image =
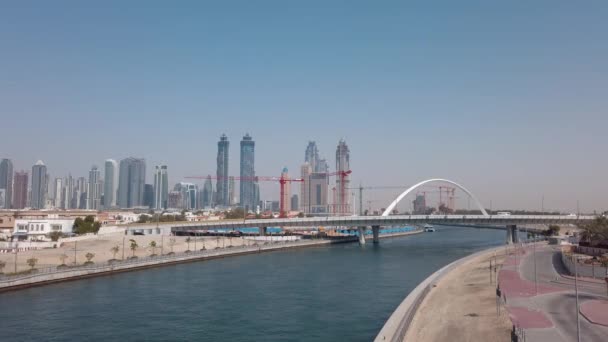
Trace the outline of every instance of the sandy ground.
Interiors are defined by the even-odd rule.
[[[453,270],[440,280],[423,301],[404,340],[409,341],[510,341],[510,335],[511,323],[507,312],[501,307],[501,315],[497,317],[495,289],[495,275],[492,285],[490,279],[489,267],[490,259],[494,260],[494,253],[486,253],[469,261]],[[500,267],[504,259],[504,255],[498,255],[496,259]]]
[[[132,256],[133,252],[130,248],[130,239],[134,239],[139,246],[134,254],[139,257],[149,256],[152,252],[152,248],[148,245],[154,240],[157,245],[155,254],[165,254],[171,251],[170,239],[174,238],[173,252],[183,252],[189,248],[185,237],[176,236],[174,237],[164,236],[161,240],[161,236],[125,236],[119,233],[100,236],[94,239],[76,242],[76,253],[74,252],[75,242],[65,243],[60,247],[55,249],[46,249],[21,252],[17,253],[17,271],[28,270],[27,259],[34,257],[38,259],[36,268],[52,267],[61,264],[60,256],[64,254],[68,256],[64,263],[73,265],[75,253],[77,263],[82,265],[86,260],[85,255],[90,252],[96,255],[92,258],[93,263],[104,264],[113,257],[112,247],[118,246],[119,250],[115,257],[120,260],[123,256],[123,237],[125,246],[124,254],[125,258]],[[208,237],[197,237],[196,242],[196,249],[203,249],[203,244],[206,249],[222,248],[230,245],[239,246],[244,243],[253,245],[253,241],[240,238]],[[0,254],[0,259],[6,263],[3,273],[14,273],[15,254]],[[194,237],[190,239],[189,249],[194,251],[195,247]],[[165,244],[161,250],[161,243]]]

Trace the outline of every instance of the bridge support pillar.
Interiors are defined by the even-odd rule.
[[[366,227],[360,226],[362,227],[358,227],[358,231],[359,243],[360,245],[364,245],[366,243],[365,238],[365,231]]]
[[[519,241],[518,234],[518,230],[516,225],[507,225],[506,228],[506,244],[511,244],[520,242]]]
[[[375,244],[379,243],[379,236],[380,226],[372,226],[373,238],[373,243],[375,243]]]
[[[267,227],[259,227],[259,235],[261,236],[265,236],[267,233]]]

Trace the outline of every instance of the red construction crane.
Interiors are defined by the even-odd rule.
[[[303,182],[303,179],[295,178],[287,178],[283,176],[275,177],[277,176],[256,176],[250,177],[228,176],[224,177],[220,176],[189,176],[185,179],[212,179],[219,180],[232,178],[232,179],[240,181],[249,181],[260,182],[262,181],[279,182],[280,186],[280,217],[284,218],[286,215],[284,199],[285,195],[285,184],[293,182]]]
[[[345,181],[346,177],[352,173],[351,169],[344,171],[339,171],[328,173],[326,174],[329,176],[339,176],[340,178],[340,190],[339,188],[340,196],[340,203],[338,203],[339,215],[342,216],[342,214],[346,212],[345,204],[346,192],[346,188]]]

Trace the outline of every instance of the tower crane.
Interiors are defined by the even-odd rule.
[[[406,189],[409,187],[407,186],[366,186],[360,185],[359,187],[349,188],[346,189],[359,190],[359,215],[363,217],[363,190],[372,190],[393,189]]]
[[[209,179],[220,180],[232,178],[239,181],[247,181],[260,182],[264,181],[271,182],[278,182],[280,185],[280,217],[282,218],[286,217],[285,202],[285,185],[289,183],[296,182],[303,182],[305,179],[295,178],[290,178],[283,176],[255,176],[251,177],[227,176],[189,176],[185,179]]]

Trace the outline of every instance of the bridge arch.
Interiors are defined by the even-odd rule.
[[[471,192],[461,185],[457,183],[450,180],[444,179],[430,179],[423,181],[416,184],[411,187],[398,196],[386,209],[381,216],[388,216],[392,212],[399,202],[415,189],[428,183],[435,182],[442,182],[451,184],[455,186],[469,195],[473,200],[475,204],[481,211],[484,216],[489,216],[485,209],[477,199]]]

